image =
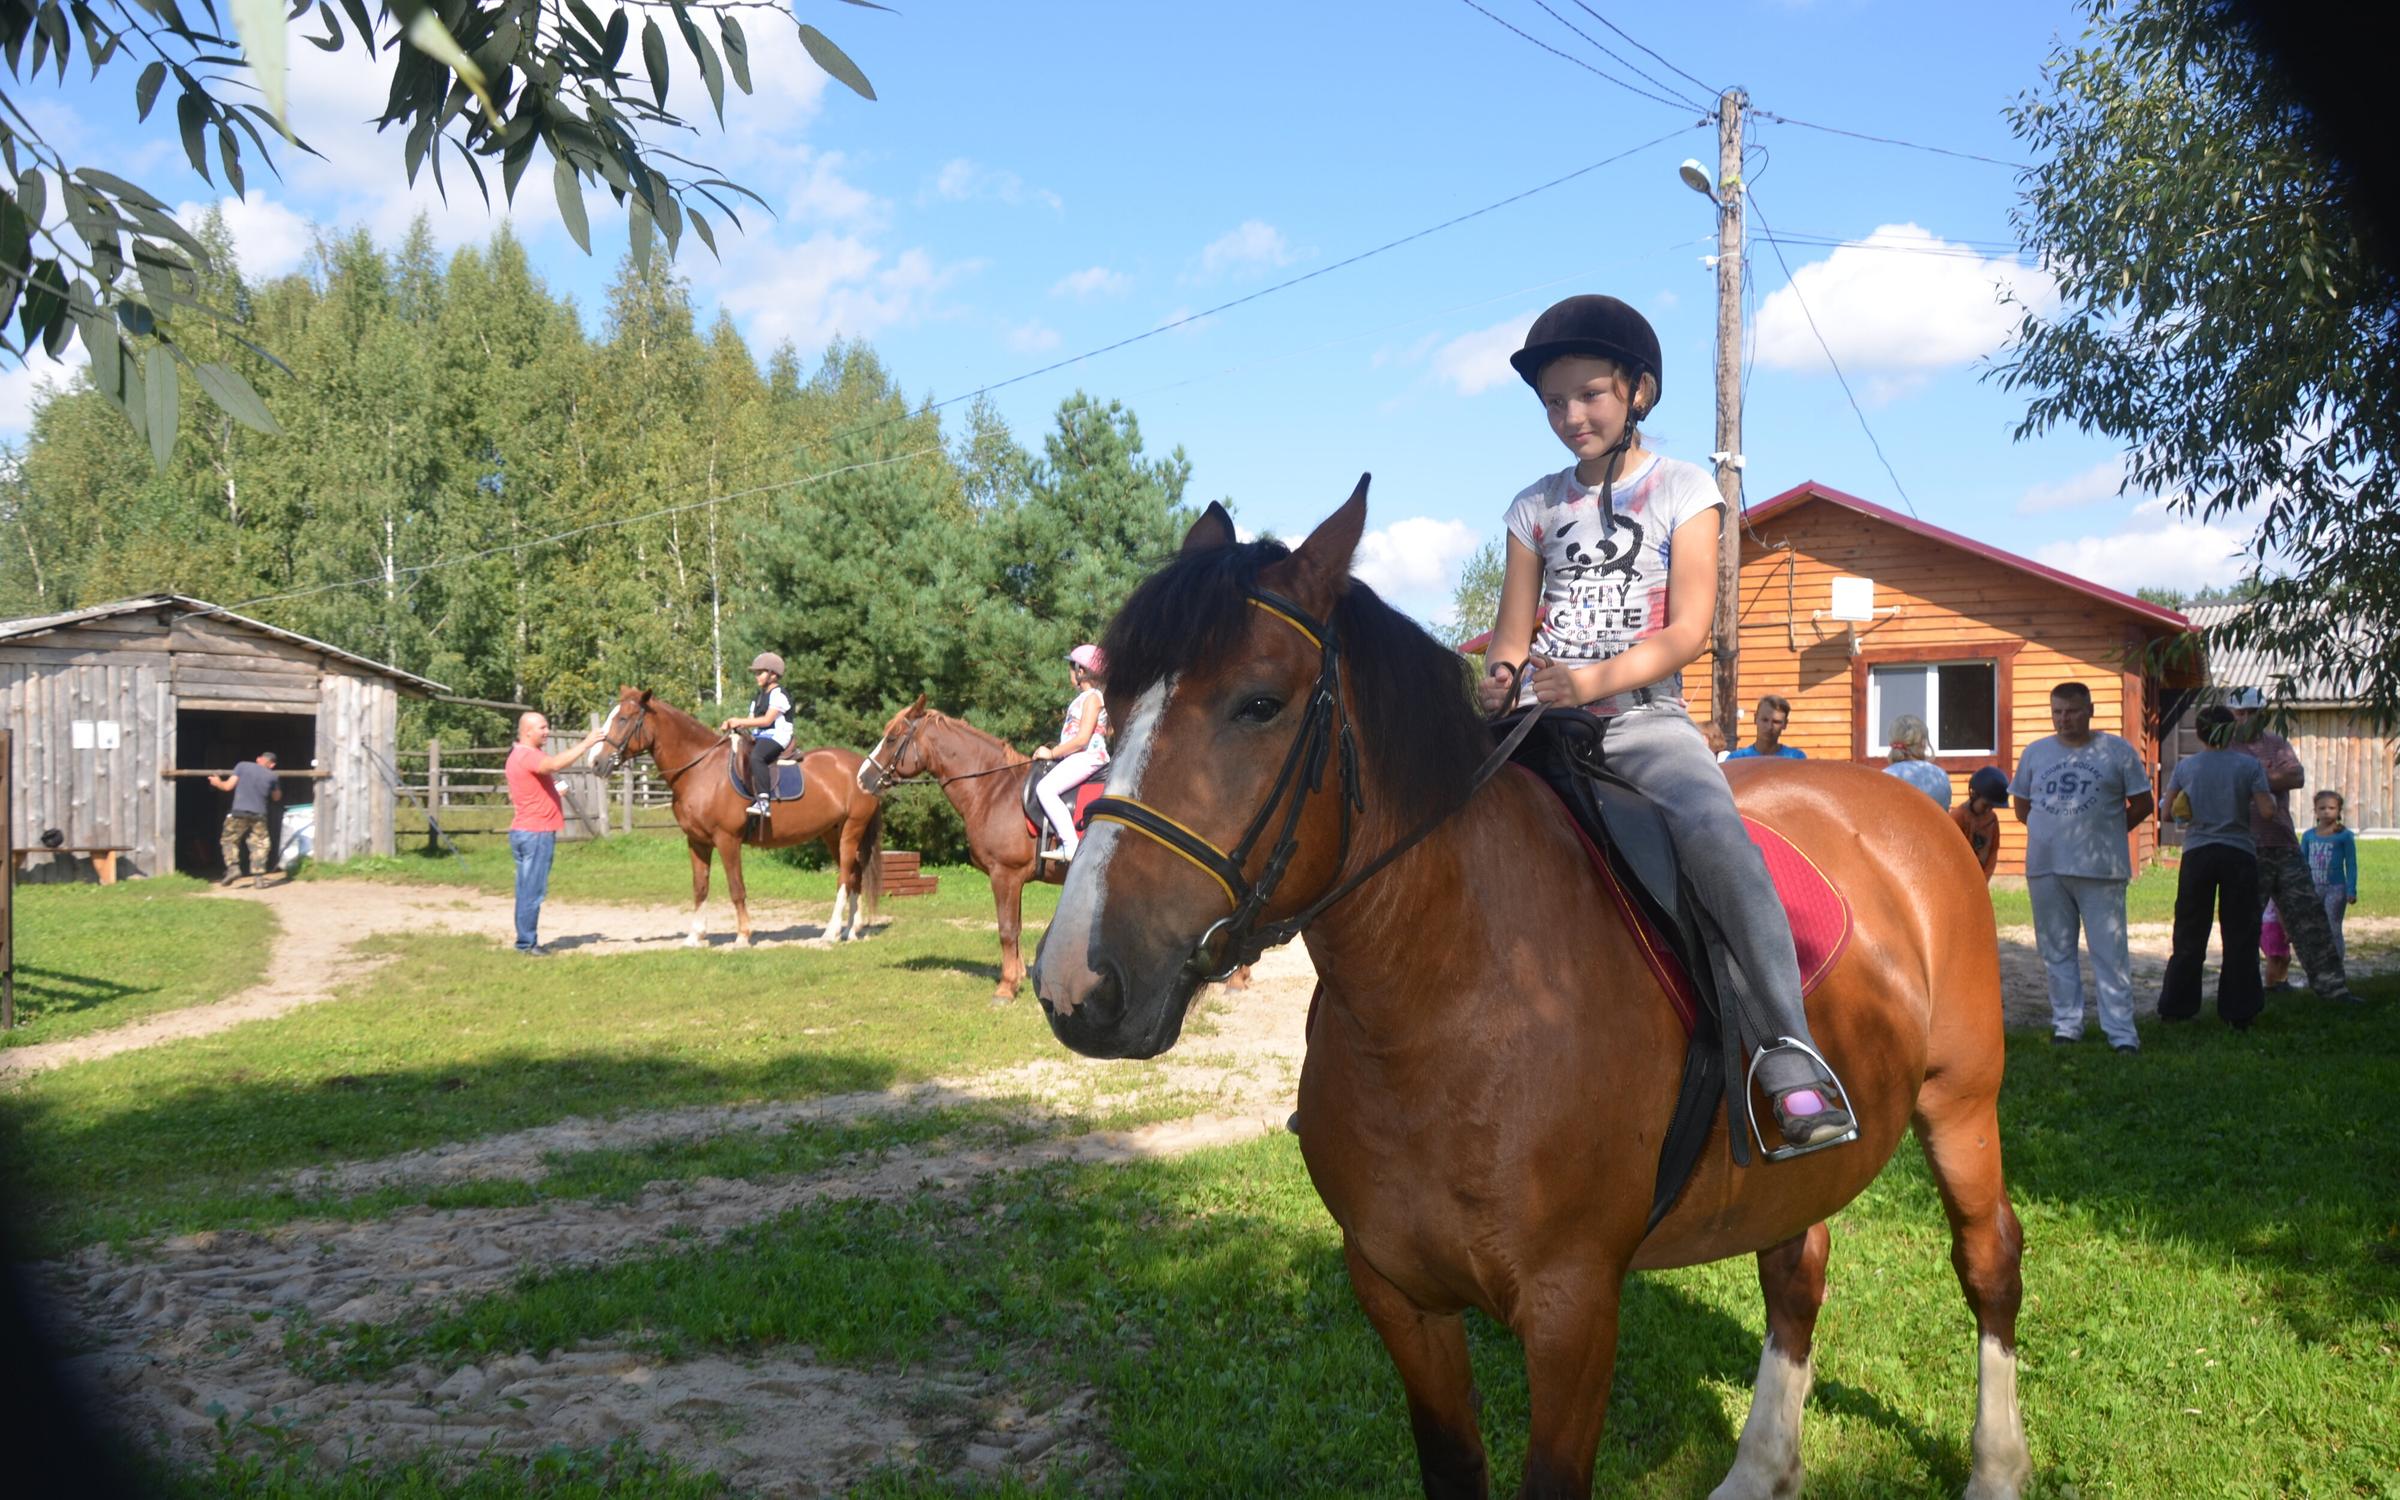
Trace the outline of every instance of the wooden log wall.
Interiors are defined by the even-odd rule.
[[[1740,624],[1739,692],[1744,743],[1751,737],[1750,712],[1759,697],[1772,692],[1791,700],[1793,716],[1783,739],[1814,758],[1883,760],[1862,755],[1858,706],[1868,670],[1881,663],[1991,660],[2002,665],[2001,743],[1992,755],[1944,759],[1956,801],[1965,799],[1967,778],[1982,763],[2013,771],[2027,744],[2052,732],[2047,696],[2058,682],[2083,681],[2094,695],[2094,727],[2131,740],[2155,771],[2158,752],[2142,728],[2147,693],[2141,676],[2127,672],[2129,614],[2083,594],[1825,501],[1787,511],[1744,540],[1738,609]],[[1811,615],[1831,608],[1831,579],[1843,575],[1872,578],[1878,609],[1899,605],[1899,613],[1856,625],[1859,657],[1850,656],[1850,626]],[[2000,873],[2022,874],[2025,829],[2004,812]],[[1711,695],[1711,662],[1705,656],[1685,671],[1685,698],[1705,716]],[[2155,852],[2155,821],[2135,836],[2136,861]]]
[[[69,844],[125,846],[120,871],[150,876],[173,868],[174,801],[157,773],[172,755],[173,708],[169,692],[168,630],[146,615],[91,622],[0,645],[0,719],[12,732],[11,772],[16,789],[7,831],[11,848],[32,847],[45,829],[58,828]],[[73,724],[115,722],[119,741],[114,749],[74,748]]]
[[[329,671],[322,675],[317,710],[317,759],[319,768],[333,773],[320,787],[314,835],[316,857],[330,862],[371,854],[392,854],[396,848],[395,792],[398,695],[388,680]]]

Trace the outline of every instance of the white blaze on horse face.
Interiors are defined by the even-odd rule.
[[[1711,1492],[1710,1500],[1772,1500],[1799,1495],[1802,1489],[1801,1424],[1805,1401],[1813,1380],[1810,1363],[1794,1360],[1770,1339],[1764,1344],[1750,1411],[1738,1440],[1736,1461],[1723,1482]]]
[[[594,765],[598,765],[604,757],[609,754],[607,740],[621,709],[621,703],[612,706],[607,717],[600,728],[600,738],[595,742],[586,758]]]
[[[1124,829],[1113,823],[1098,822],[1084,834],[1064,885],[1061,899],[1037,958],[1037,971],[1044,962],[1070,966],[1051,970],[1079,994],[1091,978],[1088,956],[1100,913],[1105,909],[1108,866]],[[1138,700],[1109,764],[1104,790],[1110,795],[1138,798],[1159,722],[1172,695],[1176,680],[1172,675],[1152,685]],[[1043,974],[1036,972],[1037,991],[1042,988]]]
[[[856,780],[860,790],[872,795],[877,793],[887,773],[883,756],[890,739],[888,729],[870,752],[858,771]],[[871,786],[867,780],[871,773],[875,779],[875,784]]]
[[[2017,1500],[2030,1478],[2030,1465],[2017,1398],[2015,1353],[1994,1336],[1986,1335],[1980,1339],[1978,1413],[1972,1437],[1972,1469],[1966,1493],[1968,1500]]]

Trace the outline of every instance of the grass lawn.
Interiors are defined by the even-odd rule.
[[[1398,1384],[1346,1285],[1336,1239],[1289,1139],[1279,1137],[1178,1161],[994,1178],[967,1195],[797,1211],[712,1248],[540,1276],[421,1328],[351,1327],[294,1344],[313,1369],[381,1370],[414,1358],[450,1365],[592,1338],[629,1339],[669,1356],[800,1343],[839,1363],[950,1361],[1103,1392],[1108,1432],[1139,1494],[1413,1495],[1417,1485]],[[2364,985],[2382,1003],[2366,1015],[2275,1007],[2246,1039],[2203,1025],[2158,1035],[2138,1061],[2014,1038],[2005,1113],[2012,1186],[2028,1242],[2020,1383],[2042,1495],[2389,1495],[2400,1472],[2399,1227],[2392,1216],[2400,1143],[2358,1103],[2400,1094],[2400,981]],[[1806,1443],[1812,1497],[1955,1494],[1964,1483],[1975,1390],[1972,1328],[1947,1263],[1947,1229],[1919,1153],[1910,1147],[1838,1221]],[[1745,1260],[1634,1280],[1598,1492],[1666,1497],[1704,1493],[1729,1463],[1762,1333],[1753,1267]],[[1514,1339],[1475,1319],[1475,1358],[1500,1494],[1516,1484],[1528,1406]],[[896,1475],[876,1494],[943,1494],[933,1479]]]
[[[130,1022],[159,1012],[213,1002],[259,980],[276,925],[268,910],[245,901],[208,899],[206,883],[179,875],[112,885],[50,884],[20,885],[15,892],[15,1029],[0,1033],[0,1046],[18,1046],[62,1040]]]
[[[2353,916],[2400,916],[2400,840],[2379,839],[2359,841],[2359,903],[2351,909]],[[2130,922],[2172,922],[2179,869],[2174,864],[2161,864],[2140,871],[2127,888],[2127,915]],[[2029,896],[2020,882],[2013,888],[1996,886],[1991,893],[1997,918],[2002,925],[2031,925],[2032,919]]]
[[[689,901],[691,863],[681,835],[644,832],[558,845],[549,888],[550,899],[569,901],[626,901],[654,905],[664,900]],[[361,858],[336,865],[310,864],[298,874],[301,879],[369,879],[471,887],[500,895],[513,890],[514,869],[504,835],[459,837],[460,856],[417,849],[391,856]],[[971,867],[928,867],[925,872],[941,877],[936,894],[886,901],[886,916],[993,919],[990,883]],[[831,871],[802,869],[770,852],[745,851],[743,867],[747,892],[758,901],[831,903],[838,885]],[[1044,923],[1055,909],[1058,886],[1030,885],[1022,900],[1027,923]],[[722,869],[712,865],[711,909],[723,910],[727,901]]]

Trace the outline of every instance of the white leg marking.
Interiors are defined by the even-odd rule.
[[[1769,1338],[1763,1349],[1751,1407],[1738,1442],[1736,1461],[1724,1481],[1710,1494],[1710,1500],[1795,1500],[1802,1492],[1801,1428],[1804,1403],[1814,1379],[1810,1364],[1793,1360]]]
[[[2030,1478],[2030,1462],[2017,1399],[2015,1354],[1988,1334],[1980,1339],[1978,1411],[1972,1439],[1972,1467],[1965,1500],[2018,1500]]]
[[[837,885],[837,893],[827,927],[825,936],[838,942],[847,936],[844,931],[845,911],[849,897],[849,893],[846,887]]]
[[[698,947],[703,944],[704,922],[704,914],[702,909],[696,907],[692,915],[689,934],[685,946]]]
[[[1052,961],[1084,966],[1098,915],[1105,905],[1108,867],[1122,829],[1113,823],[1099,822],[1084,835],[1066,881],[1043,951],[1060,955]],[[1174,690],[1175,678],[1168,677],[1152,685],[1137,701],[1125,731],[1110,762],[1105,787],[1110,795],[1138,797],[1159,721]]]

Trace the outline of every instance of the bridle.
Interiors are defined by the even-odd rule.
[[[1332,621],[1320,621],[1290,599],[1263,588],[1251,588],[1245,602],[1293,628],[1319,650],[1319,669],[1296,734],[1269,794],[1232,850],[1224,851],[1166,813],[1134,798],[1106,794],[1092,802],[1086,820],[1112,822],[1150,838],[1207,873],[1223,890],[1233,910],[1204,930],[1184,962],[1184,971],[1202,980],[1219,980],[1300,933],[1321,914],[1457,813],[1505,762],[1542,714],[1538,707],[1527,714],[1477,770],[1460,799],[1427,820],[1290,918],[1269,924],[1261,920],[1298,848],[1297,829],[1309,796],[1322,789],[1326,767],[1338,755],[1341,779],[1338,872],[1349,864],[1355,816],[1366,811],[1359,781],[1356,740],[1342,697],[1342,651]],[[1279,806],[1285,808],[1275,842],[1255,883],[1244,869]]]
[[[870,767],[876,772],[877,782],[870,795],[879,795],[890,787],[911,783],[894,775],[892,770],[878,760],[874,751],[865,756],[861,771],[861,789],[866,791],[863,781],[864,771]],[[923,728],[927,715],[921,712],[910,721],[908,727],[892,750],[891,766],[896,767],[903,754]],[[875,750],[879,751],[884,747],[880,739]]]
[[[646,720],[650,704],[643,700],[632,716],[626,720],[624,733],[621,737],[612,731],[602,742],[613,764],[627,758],[634,753],[629,749]],[[672,770],[661,767],[662,779],[671,786],[675,780],[698,764],[729,738],[721,736],[684,764]]]

